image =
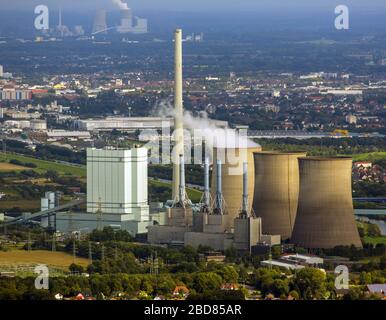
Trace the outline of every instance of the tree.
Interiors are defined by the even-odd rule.
[[[80,273],[78,274],[84,273],[84,269],[83,266],[73,263],[69,266],[69,270],[74,273]]]
[[[380,269],[385,270],[386,268],[386,254],[384,255],[380,258]]]
[[[302,297],[306,299],[321,299],[325,297],[326,291],[326,286],[325,282],[326,278],[326,274],[322,271],[318,269],[312,268],[304,268],[297,272],[295,280],[295,285],[299,290]]]
[[[234,267],[229,265],[227,266],[223,266],[218,272],[226,283],[237,283],[239,275],[238,274],[238,273]]]
[[[204,272],[206,273],[201,272],[194,275],[193,279],[194,283],[193,285],[195,290],[199,293],[220,289],[222,282],[222,278],[217,274],[213,272]]]

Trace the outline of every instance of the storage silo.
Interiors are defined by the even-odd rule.
[[[222,193],[223,195],[225,212],[229,215],[228,221],[228,226],[229,232],[234,226],[234,219],[238,217],[242,207],[243,191],[243,164],[246,160],[248,164],[248,211],[251,211],[253,200],[255,175],[253,153],[261,151],[261,146],[253,143],[249,143],[248,147],[244,148],[232,147],[234,148],[213,148],[213,164],[220,160],[222,164]],[[211,182],[211,198],[215,199],[217,189],[216,184],[216,166],[213,167]]]
[[[362,247],[354,216],[352,193],[351,175],[352,171],[352,159],[348,157],[308,157],[310,158],[299,158],[300,184],[299,201],[296,220],[291,240],[291,242],[301,247],[308,248],[332,248],[338,246],[351,246]]]
[[[264,234],[280,235],[283,240],[290,239],[295,221],[298,202],[299,190],[299,177],[298,158],[307,156],[305,152],[292,152],[288,153],[272,152],[259,152],[254,154],[255,172],[255,183],[253,209],[256,216],[262,218],[262,229]]]

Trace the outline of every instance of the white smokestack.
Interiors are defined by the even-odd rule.
[[[217,163],[217,174],[216,179],[217,177],[216,200],[216,208],[217,214],[223,214],[223,204],[222,185],[222,165],[220,160],[218,160]]]
[[[242,209],[242,213],[244,214],[248,214],[248,164],[249,163],[245,162],[243,164],[243,192]]]
[[[179,192],[179,200],[181,203],[182,204],[184,203],[186,199],[185,182],[185,171],[184,160],[184,156],[182,155],[180,155],[180,173]]]
[[[175,32],[175,78],[174,101],[174,107],[175,127],[174,138],[175,142],[174,151],[172,156],[173,168],[173,175],[172,196],[174,200],[178,195],[179,191],[179,156],[184,154],[184,146],[183,123],[183,82],[182,59],[182,30],[178,28]]]
[[[127,3],[123,2],[121,1],[123,0],[112,0],[112,3],[117,6],[120,10],[127,10],[129,9]]]

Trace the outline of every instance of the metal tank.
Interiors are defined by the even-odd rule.
[[[299,179],[298,158],[307,156],[305,152],[292,152],[288,153],[274,152],[260,152],[254,154],[255,172],[255,184],[253,208],[256,216],[262,218],[262,229],[264,234],[280,235],[283,240],[290,239],[295,221],[298,202],[299,190]]]
[[[354,209],[353,209],[351,176],[352,172],[352,159],[347,157],[308,157],[310,158],[299,158],[300,182],[300,186],[299,201],[296,220],[291,240],[291,242],[301,247],[308,248],[332,248],[338,246],[351,246],[362,247],[354,216]]]

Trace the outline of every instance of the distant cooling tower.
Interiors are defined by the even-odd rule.
[[[121,24],[122,25],[118,26],[117,31],[120,33],[128,33],[132,31],[133,25],[133,17],[131,9],[127,8],[129,9],[122,10],[121,13],[122,13]]]
[[[93,33],[106,34],[107,34],[107,28],[106,15],[106,11],[104,10],[98,10],[95,17],[94,22],[93,29]]]
[[[352,162],[352,158],[333,158],[311,157],[309,158],[299,158],[300,182],[300,186],[299,201],[296,220],[291,240],[291,242],[301,247],[308,248],[332,248],[336,246],[351,246],[362,247],[354,216],[351,181]]]
[[[233,228],[234,224],[234,219],[238,217],[242,208],[243,190],[243,164],[246,160],[248,164],[248,213],[252,209],[255,174],[254,167],[253,153],[256,152],[261,151],[261,147],[257,144],[246,148],[233,148],[229,149],[221,148],[214,148],[214,152],[213,163],[217,163],[218,157],[222,158],[222,190],[224,202],[224,210],[229,216],[229,228]],[[216,166],[213,166],[212,179],[211,198],[215,199],[216,192],[217,188],[216,184]]]
[[[287,153],[271,152],[254,153],[255,167],[255,184],[253,210],[256,216],[262,218],[262,226],[264,234],[281,235],[283,240],[290,238],[294,226],[298,202],[299,190],[299,178],[298,157],[306,157],[306,153],[300,152]]]

